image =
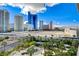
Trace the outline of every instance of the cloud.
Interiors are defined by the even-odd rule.
[[[0,3],[0,6],[6,6],[6,4],[2,3]]]
[[[26,3],[22,9],[21,13],[27,14],[27,13],[29,10],[32,14],[41,13],[45,11],[46,11],[46,7],[45,7],[44,3],[27,3],[27,5]]]
[[[22,9],[25,5],[24,3],[6,3],[9,5],[13,7],[18,7]]]
[[[21,8],[21,13],[25,14],[29,14],[26,12],[30,11],[32,14],[41,13],[45,12],[47,10],[46,6],[52,7],[53,6],[59,3],[6,3],[9,5],[13,7],[17,7]],[[6,7],[6,4],[4,3],[2,4],[0,4],[1,5],[5,5]]]
[[[29,21],[24,21],[24,24],[27,24],[28,22]]]
[[[46,3],[46,7],[47,6],[51,7],[58,4],[60,3]]]

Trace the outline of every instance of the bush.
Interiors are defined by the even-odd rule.
[[[0,51],[0,56],[7,56],[13,51],[9,51],[3,52],[5,51]]]
[[[37,51],[33,48],[35,47],[33,46],[29,48],[28,48],[27,52],[31,57],[34,53],[35,52]]]
[[[8,35],[7,37],[6,35],[5,39],[9,39]]]
[[[4,38],[0,37],[0,42],[4,40]]]
[[[52,56],[53,54],[51,50],[46,51],[44,52],[44,56]]]
[[[68,51],[69,55],[73,56],[76,55],[77,51],[77,49],[76,48],[72,46]]]

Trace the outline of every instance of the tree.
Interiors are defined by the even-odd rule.
[[[25,48],[29,47],[29,45],[30,47],[29,42],[25,42],[24,45]]]
[[[72,45],[72,40],[69,39],[67,40],[62,41],[66,44],[71,45]]]
[[[60,56],[61,54],[60,49],[53,49],[53,51],[54,51],[56,56]]]
[[[18,42],[24,43],[25,41],[25,39],[24,38],[20,38],[19,40],[18,38]]]
[[[42,41],[42,37],[40,35],[39,37],[38,35],[37,40]]]
[[[8,35],[7,37],[6,35],[5,39],[9,39]]]
[[[3,41],[2,44],[4,48],[4,52],[5,52],[5,48],[7,44],[7,42]]]
[[[44,42],[42,46],[44,47],[44,50],[47,49],[47,45],[48,47],[47,42]]]
[[[0,56],[4,56],[4,51],[0,51]]]
[[[52,56],[53,55],[52,50],[47,50],[49,51],[45,51],[44,54],[46,56]]]
[[[47,39],[47,35],[45,35],[45,39],[47,42],[48,37]]]
[[[51,39],[53,39],[54,35],[51,35]]]
[[[60,50],[61,49],[65,49],[63,41],[61,41],[59,45]]]
[[[1,43],[4,39],[5,38],[0,37],[0,41]]]
[[[78,40],[73,40],[72,42],[72,46],[78,47]]]
[[[33,41],[29,43],[30,46],[33,45],[37,44],[35,43],[37,42]]]
[[[30,46],[32,47],[28,48],[27,52],[31,57],[33,55],[35,51],[34,46]]]
[[[73,45],[68,51],[69,55],[74,56],[75,56],[77,52],[77,47],[76,49]]]

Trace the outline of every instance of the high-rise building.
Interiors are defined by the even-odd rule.
[[[28,13],[28,24],[32,24],[34,30],[38,29],[37,28],[37,15],[35,14],[31,14],[29,11]]]
[[[0,10],[0,32],[8,32],[10,30],[9,25],[9,12],[5,10]]]
[[[79,26],[77,26],[77,36],[79,39]]]
[[[14,24],[14,31],[24,31],[24,27],[23,20],[23,16],[19,15],[17,15],[13,18],[15,19]]]
[[[79,12],[79,3],[77,3],[77,9]]]
[[[28,23],[31,24],[32,24],[32,16],[30,12],[28,12]]]
[[[42,30],[43,30],[43,21],[40,21],[39,24],[39,29]]]
[[[44,26],[43,24],[43,30],[49,30],[49,24],[45,24]]]
[[[34,14],[32,16],[33,21],[32,19],[33,23],[33,29],[36,30],[37,28],[37,16],[38,15]]]
[[[52,25],[52,20],[49,24],[49,30],[50,30],[54,29],[52,28],[53,26]]]

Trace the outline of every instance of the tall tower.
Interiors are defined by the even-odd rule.
[[[32,15],[33,27],[35,31],[37,28],[37,15],[35,14]]]
[[[31,24],[34,30],[37,29],[37,15],[35,14],[31,14],[29,11],[28,14],[28,23],[30,26]]]
[[[42,30],[43,30],[43,21],[40,21],[39,24],[39,29]]]
[[[77,4],[77,9],[79,12],[79,3],[75,3]]]
[[[24,27],[23,20],[23,16],[19,15],[15,15],[14,20],[15,18],[14,25],[14,31],[24,31]]]
[[[49,26],[49,30],[50,30],[54,29],[52,28],[53,26],[52,25],[52,21],[50,21]]]
[[[28,12],[28,23],[31,24],[32,24],[32,16],[30,12]]]
[[[8,32],[9,30],[9,12],[5,10],[0,10],[0,32]]]

